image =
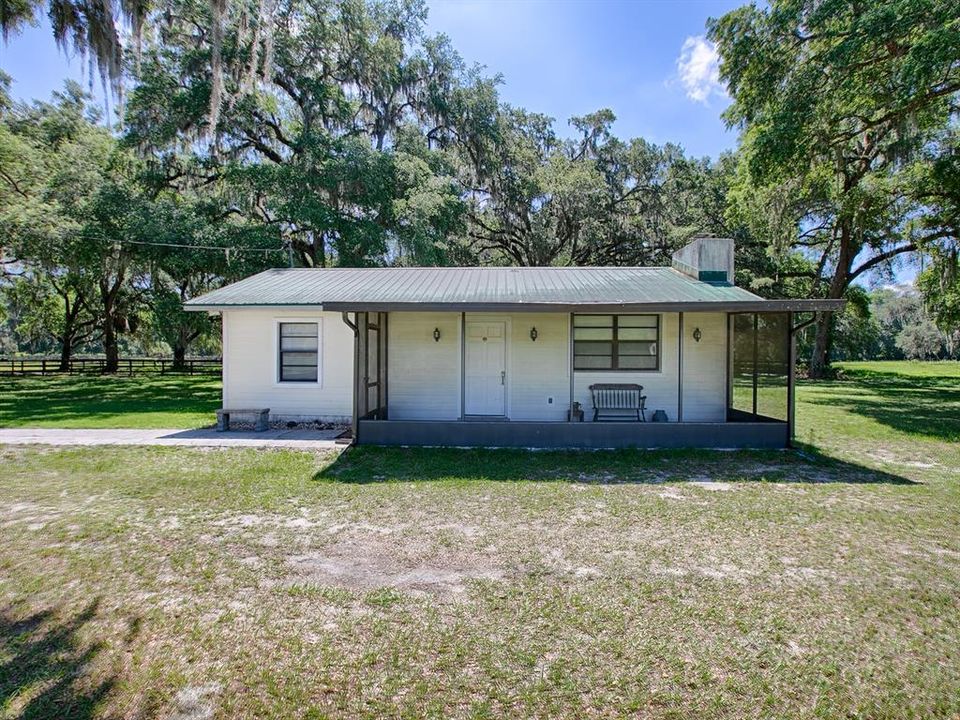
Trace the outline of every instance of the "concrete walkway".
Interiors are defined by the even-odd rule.
[[[0,428],[0,444],[33,444],[79,446],[118,445],[145,445],[168,446],[279,448],[316,449],[331,449],[344,446],[335,443],[334,439],[342,431],[336,430],[271,429],[263,432],[243,431],[218,432],[211,429],[180,430],[176,429],[10,429]]]

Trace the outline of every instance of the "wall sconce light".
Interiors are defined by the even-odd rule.
[[[698,326],[693,333],[693,337],[695,341],[699,343],[702,337],[702,333]]]
[[[538,332],[535,326],[531,328],[530,332],[530,336],[531,340],[535,342],[537,340],[538,336]]]
[[[435,328],[432,334],[435,341],[435,342],[439,342],[441,335],[440,331],[438,327],[435,327]]]

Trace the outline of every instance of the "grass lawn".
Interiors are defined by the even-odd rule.
[[[0,378],[0,427],[115,428],[192,428],[210,425],[215,421],[215,410],[220,407],[221,378],[211,375],[142,374],[133,376],[65,375]]]
[[[173,448],[0,448],[0,717],[355,718],[471,717],[812,718],[957,718],[960,708],[960,368],[956,364],[849,364],[844,380],[800,386],[800,452],[556,452],[359,449],[342,454]]]

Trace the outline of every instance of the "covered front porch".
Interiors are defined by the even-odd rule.
[[[591,312],[345,312],[342,319],[355,331],[354,439],[358,444],[561,448],[682,447],[745,448],[780,448],[788,446],[792,437],[794,312],[790,311],[617,313]],[[593,419],[591,385],[620,383],[641,385],[646,400],[645,421]]]

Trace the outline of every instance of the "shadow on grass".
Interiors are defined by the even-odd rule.
[[[960,379],[946,375],[933,375],[911,374],[862,368],[844,369],[845,380],[805,381],[800,385],[804,392],[802,401],[809,404],[829,406],[869,418],[898,431],[912,435],[951,441],[960,440]]]
[[[208,413],[212,421],[215,411],[220,405],[220,378],[208,375],[188,375],[82,376],[56,375],[43,377],[21,377],[0,379],[0,426],[23,426],[39,422],[47,424],[93,420],[125,415],[148,415],[162,413]]]
[[[356,484],[429,481],[519,481],[597,483],[758,482],[796,483],[882,483],[904,485],[918,484],[908,478],[827,457],[812,448],[795,451],[639,450],[558,450],[414,448],[361,446],[348,448],[333,462],[316,473],[313,480]]]
[[[64,620],[51,610],[45,610],[24,618],[18,618],[10,609],[0,610],[0,654],[5,658],[0,665],[0,708],[19,707],[15,714],[3,716],[25,720],[53,718],[68,720],[82,720],[97,716],[99,707],[115,686],[116,678],[113,674],[91,675],[93,663],[104,647],[104,642],[86,643],[81,636],[82,629],[96,617],[98,601],[94,600],[81,610]],[[140,626],[135,621],[131,626],[133,633]]]

